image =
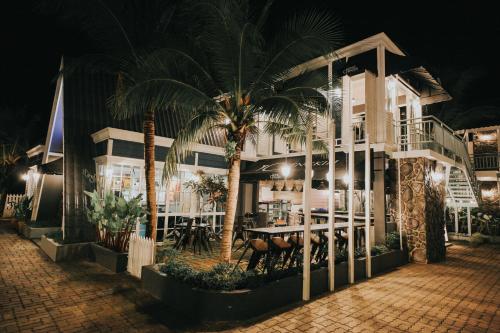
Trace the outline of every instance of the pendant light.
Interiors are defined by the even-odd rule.
[[[285,181],[281,190],[282,191],[289,191],[286,185],[286,181]]]
[[[323,180],[321,180],[319,185],[317,189],[318,190],[327,190],[328,188]]]
[[[294,182],[292,187],[291,190],[293,192],[298,192],[298,190],[296,186],[296,183]]]
[[[278,189],[276,185],[276,182],[273,182],[273,185],[270,191],[278,191]]]

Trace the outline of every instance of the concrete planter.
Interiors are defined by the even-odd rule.
[[[26,225],[27,224],[23,221],[15,219],[14,221],[14,225],[16,230],[18,234],[22,235],[24,233],[24,229]]]
[[[107,269],[113,272],[117,273],[126,271],[127,267],[128,259],[128,253],[119,253],[114,251],[95,243],[91,243],[90,250],[91,248],[91,254],[90,258],[97,263]]]
[[[61,230],[61,227],[41,227],[31,226],[24,223],[24,227],[23,228],[22,233],[26,238],[31,239],[37,239],[49,233],[56,232]]]
[[[196,288],[174,279],[158,271],[153,265],[142,267],[142,287],[158,299],[164,302],[174,311],[178,311],[180,315],[186,316],[197,321],[224,321],[243,320],[261,315],[285,306],[297,305],[302,304],[302,275],[296,275],[267,283],[255,289],[249,290],[221,291],[207,290]],[[311,271],[311,296],[317,296],[328,292],[328,271],[326,267]],[[399,266],[405,263],[401,251],[396,251],[399,255],[393,255],[392,252],[378,256],[372,258],[372,266],[377,273],[382,269]],[[335,288],[348,284],[348,271],[346,261],[335,265]],[[366,278],[365,259],[357,259],[355,263],[355,279],[360,280]],[[379,262],[389,262],[383,265]]]
[[[42,235],[40,244],[39,245],[43,252],[48,256],[55,262],[59,262],[68,260],[83,259],[88,259],[90,252],[90,243],[59,244],[53,240],[48,238],[44,235]]]

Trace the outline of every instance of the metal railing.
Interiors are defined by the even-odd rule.
[[[430,149],[459,163],[465,167],[471,186],[477,197],[478,192],[477,183],[475,178],[474,169],[465,144],[462,138],[456,135],[452,129],[434,116],[427,116],[419,118],[409,118],[395,123],[395,141],[398,146],[398,150],[403,151],[419,150]]]
[[[473,155],[474,167],[475,170],[496,170],[500,169],[500,153],[493,153],[489,154],[475,154]]]

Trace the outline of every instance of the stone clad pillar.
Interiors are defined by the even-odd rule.
[[[445,260],[444,219],[445,189],[444,184],[444,169],[434,161],[421,157],[417,158],[411,158],[401,159],[401,183],[402,207],[401,211],[403,230],[406,236],[409,250],[410,261],[427,263]]]

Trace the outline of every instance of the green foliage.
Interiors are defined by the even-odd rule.
[[[477,247],[483,244],[486,240],[481,233],[477,232],[475,233],[473,233],[470,238],[470,245],[474,247]]]
[[[211,290],[225,290],[227,291],[246,288],[252,283],[252,279],[255,275],[254,272],[248,272],[244,271],[238,266],[226,263],[220,263],[215,265],[208,271],[197,271],[187,264],[178,258],[178,252],[173,250],[164,249],[163,256],[164,263],[160,266],[160,271],[175,279],[196,287]]]
[[[129,237],[137,221],[142,224],[146,223],[146,218],[147,212],[141,204],[142,194],[139,195],[127,201],[122,197],[117,197],[111,192],[107,192],[102,199],[97,192],[84,192],[90,197],[90,208],[86,208],[86,213],[88,221],[96,226],[97,236],[98,241],[103,243],[104,246],[119,252],[123,252],[127,251]]]
[[[31,202],[32,204],[32,197],[29,197],[25,196],[18,202],[10,202],[13,206],[14,210],[14,217],[19,220],[22,221],[26,221],[31,215],[32,207]]]
[[[237,142],[229,140],[228,140],[225,146],[225,157],[226,161],[231,161],[235,155],[236,154]]]
[[[46,234],[46,237],[53,240],[58,243],[60,244],[64,244],[63,234],[62,230],[58,230],[58,231],[51,232]]]
[[[357,259],[362,258],[366,256],[366,252],[364,247],[360,248],[356,248],[354,254],[354,258]]]
[[[335,253],[335,263],[339,263],[342,262],[347,261],[347,251],[344,249],[340,249],[342,250],[336,250]]]
[[[383,245],[376,245],[372,246],[371,251],[371,255],[374,256],[379,255],[390,252],[390,250],[387,246],[382,244]]]
[[[224,177],[220,175],[208,176],[201,172],[200,171],[198,180],[190,180],[185,182],[184,186],[189,189],[201,196],[208,195],[208,202],[211,203],[222,203],[226,201],[227,193],[228,191]]]
[[[398,232],[396,231],[392,231],[394,232],[387,233],[386,236],[386,246],[390,249],[400,249],[400,236]]]

